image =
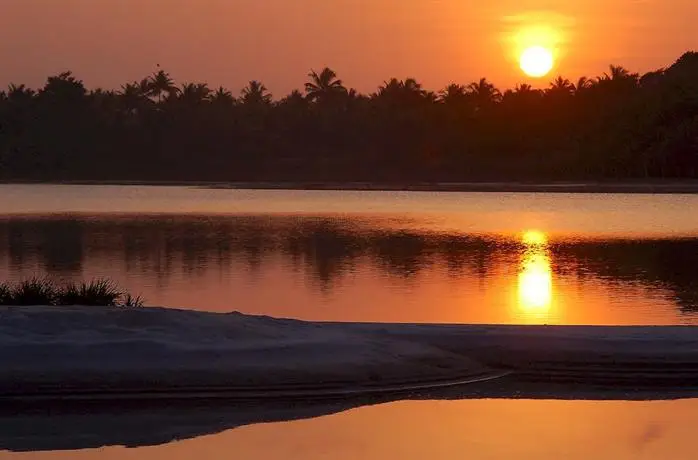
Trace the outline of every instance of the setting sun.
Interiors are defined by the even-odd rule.
[[[521,54],[519,62],[521,68],[526,75],[535,78],[539,78],[548,74],[551,70],[554,64],[554,59],[552,51],[542,46],[533,46],[525,49]]]

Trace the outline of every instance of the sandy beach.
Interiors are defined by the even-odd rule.
[[[556,384],[564,395],[565,384],[594,386],[600,393],[605,389],[663,390],[698,386],[698,334],[693,326],[640,327],[437,325],[308,322],[248,315],[199,312],[164,308],[24,307],[3,307],[0,311],[0,396],[7,399],[67,397],[96,398],[147,398],[157,396],[247,398],[337,396],[411,390],[485,381],[506,376],[513,394],[519,385]]]
[[[425,400],[475,399],[660,400],[698,397],[698,335],[694,326],[615,327],[561,326],[437,325],[308,322],[232,313],[222,314],[163,308],[39,307],[1,307],[0,318],[0,450],[29,451],[94,448],[111,445],[151,446],[220,432],[245,425],[313,418],[367,405],[410,399]]]

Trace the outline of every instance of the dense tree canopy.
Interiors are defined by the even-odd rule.
[[[202,180],[231,181],[280,180],[408,182],[440,181],[663,178],[698,178],[698,52],[687,52],[671,66],[641,76],[615,65],[600,77],[571,80],[558,76],[543,91],[524,84],[503,92],[484,78],[469,84],[452,84],[437,92],[428,91],[414,78],[386,80],[373,94],[365,95],[347,87],[332,69],[311,70],[303,92],[297,91],[275,100],[261,81],[253,80],[236,96],[225,88],[212,89],[202,82],[177,83],[163,69],[142,80],[125,84],[117,91],[88,88],[69,71],[49,78],[43,88],[35,90],[15,83],[0,93],[0,180]]]

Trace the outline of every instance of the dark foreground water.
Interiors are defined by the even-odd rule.
[[[698,196],[351,192],[255,191],[170,187],[0,186],[0,279],[17,280],[36,275],[57,279],[114,278],[125,288],[144,295],[148,304],[216,311],[238,311],[306,319],[352,321],[586,324],[698,324]],[[698,421],[696,401],[648,402],[530,401],[467,401],[403,402],[359,409],[310,420],[243,427],[222,433],[158,447],[124,450],[117,447],[96,451],[12,454],[0,451],[0,458],[75,459],[183,459],[187,458],[334,459],[508,458],[573,459],[693,458],[691,427]]]
[[[245,426],[221,433],[154,447],[127,449],[120,447],[59,452],[0,453],[1,460],[207,460],[230,459],[291,460],[419,460],[428,459],[451,460],[469,459],[486,460],[514,459],[537,460],[585,460],[592,459],[615,460],[695,460],[695,426],[698,416],[698,401],[615,402],[507,400],[464,400],[460,401],[408,401],[362,408],[323,417],[292,422]]]

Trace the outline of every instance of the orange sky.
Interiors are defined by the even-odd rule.
[[[698,34],[690,19],[698,16],[698,3],[694,0],[492,0],[481,2],[459,0],[0,0],[0,86],[16,81],[38,87],[47,75],[71,69],[90,86],[115,87],[153,72],[158,62],[179,81],[206,81],[213,86],[224,85],[236,91],[251,79],[260,79],[278,96],[302,85],[309,69],[330,65],[348,85],[368,93],[389,77],[414,76],[432,90],[452,82],[467,83],[485,75],[503,88],[525,80],[511,56],[514,45],[505,38],[511,33],[537,22],[555,30],[560,39],[559,50],[561,58],[554,72],[571,78],[602,73],[611,62],[642,72],[669,64],[685,50],[698,48]]]

